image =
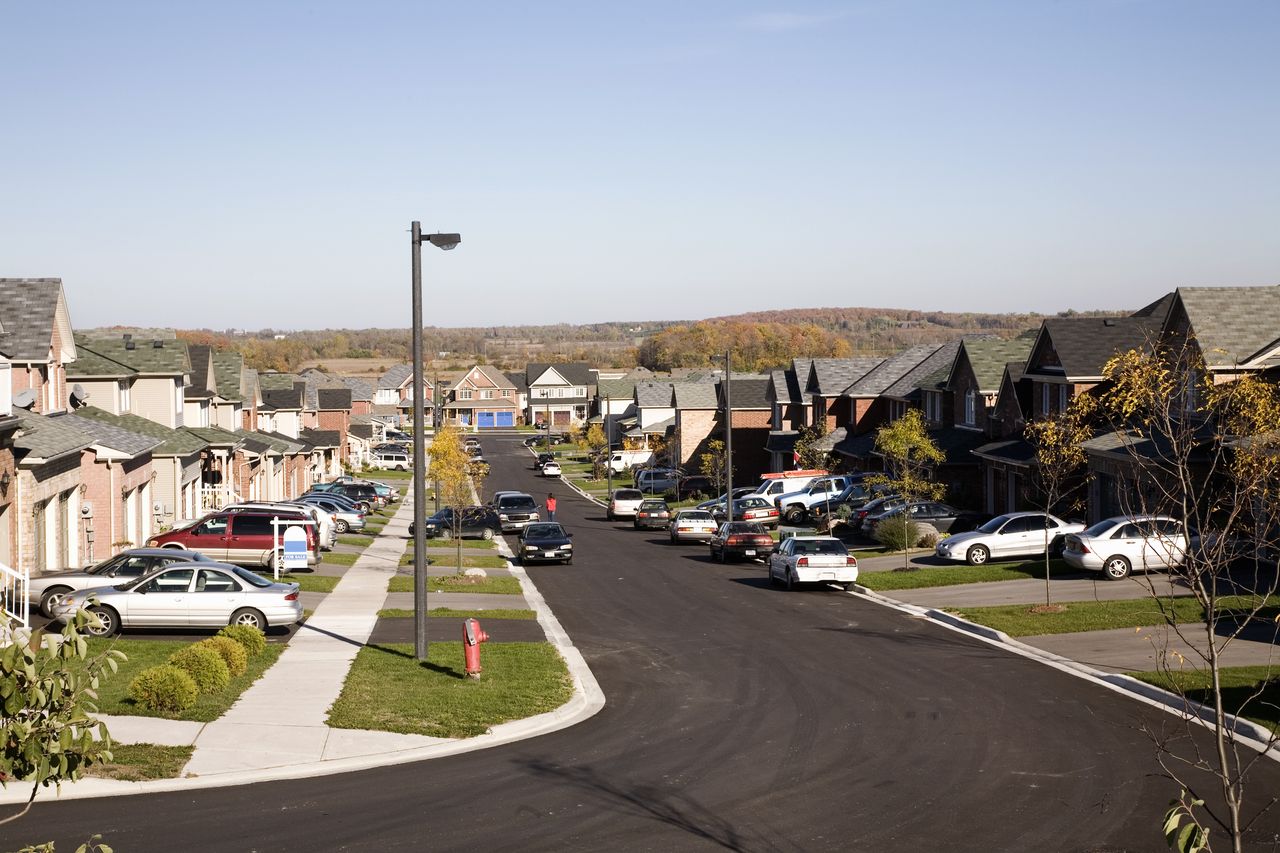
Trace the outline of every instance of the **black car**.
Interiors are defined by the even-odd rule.
[[[665,500],[645,499],[638,507],[633,524],[636,529],[651,528],[666,529],[669,525],[671,517],[671,511]]]
[[[538,454],[534,463],[531,467],[536,470],[540,470],[543,464],[548,461],[553,461],[556,459],[555,454],[547,452]]]
[[[573,555],[572,534],[566,532],[561,524],[554,522],[538,522],[529,524],[522,529],[519,540],[518,556],[522,564],[537,562],[560,562],[566,564],[572,564]]]
[[[895,495],[889,495],[877,498],[864,504],[853,511],[848,520],[848,524],[853,530],[866,532],[865,523],[868,517],[905,505],[905,501],[902,497]]]
[[[850,485],[827,501],[818,502],[808,509],[809,517],[816,520],[824,518],[829,514],[833,516],[838,516],[845,507],[851,510],[857,509],[874,499],[887,493],[887,488],[879,485],[869,486],[861,482],[857,482]]]
[[[462,508],[460,515],[461,538],[478,538],[490,540],[501,534],[501,522],[498,516],[491,508],[476,506]],[[451,539],[455,531],[454,513],[453,508],[446,507],[426,519],[424,526],[424,535],[428,538]],[[412,521],[409,527],[409,536],[413,536],[416,530]]]
[[[864,532],[873,533],[877,526],[891,519],[901,517],[904,512],[908,514],[913,522],[930,525],[937,533],[957,533],[970,531],[990,518],[989,514],[980,513],[959,509],[937,501],[917,501],[907,505],[901,505],[867,517],[863,524]]]

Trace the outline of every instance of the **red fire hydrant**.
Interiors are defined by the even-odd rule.
[[[482,671],[480,659],[480,644],[486,642],[489,638],[488,634],[482,630],[478,621],[473,618],[468,618],[464,621],[463,630],[463,636],[466,676],[478,680]]]

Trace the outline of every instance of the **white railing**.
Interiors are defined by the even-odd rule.
[[[16,570],[0,562],[0,609],[12,620],[21,623],[21,627],[30,627],[28,594],[29,588],[29,570]]]
[[[199,495],[201,513],[218,510],[229,504],[242,501],[240,495],[230,488],[223,486],[201,486]]]

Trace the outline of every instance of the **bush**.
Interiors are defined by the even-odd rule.
[[[920,539],[919,526],[904,514],[898,514],[885,520],[878,525],[874,534],[874,538],[889,550],[902,551],[914,545]]]
[[[193,679],[200,692],[220,691],[229,684],[230,676],[228,667],[219,653],[210,647],[199,645],[192,645],[176,652],[170,656],[168,663],[186,672]]]
[[[250,658],[256,657],[265,651],[266,643],[265,636],[262,630],[252,626],[244,625],[234,625],[225,627],[218,632],[217,636],[228,638],[240,644]]]
[[[230,676],[234,678],[244,673],[247,668],[248,655],[246,649],[233,639],[223,636],[213,636],[196,645],[211,648],[221,656],[229,671]]]
[[[138,704],[150,710],[169,713],[179,713],[194,704],[199,692],[197,685],[188,673],[178,667],[166,664],[145,669],[138,673],[129,686],[129,695]]]

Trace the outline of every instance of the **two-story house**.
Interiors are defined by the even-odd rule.
[[[553,426],[564,428],[580,425],[587,420],[588,410],[593,392],[593,374],[585,363],[529,363],[525,372],[529,395],[529,402],[526,417],[526,423],[543,424],[549,419]]]
[[[471,368],[447,389],[447,396],[442,402],[443,415],[446,422],[483,429],[515,427],[518,411],[517,390],[513,382],[504,374],[492,366],[476,365]]]
[[[135,414],[172,428],[185,426],[185,388],[190,380],[191,366],[185,344],[173,338],[136,338],[132,332],[112,337],[97,337],[77,336],[76,348],[85,353],[85,369],[72,365],[67,374],[69,379],[87,388],[116,384],[116,401],[112,403],[110,391],[104,386],[102,394],[91,395],[90,400],[99,407],[117,414],[126,413]],[[105,367],[112,363],[122,367],[118,376],[104,376]]]

